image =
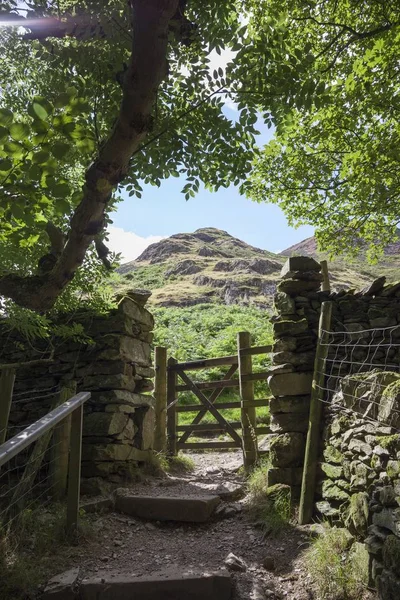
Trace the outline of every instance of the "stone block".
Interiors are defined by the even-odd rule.
[[[322,484],[322,497],[327,500],[345,501],[349,499],[349,494],[337,484],[339,482],[334,482],[329,480],[325,480]]]
[[[305,438],[301,433],[285,433],[272,439],[270,446],[270,459],[273,467],[296,467],[302,465],[304,460]]]
[[[46,586],[42,596],[41,595],[42,600],[74,600],[78,598],[78,588],[77,584],[79,575],[79,568],[73,568],[58,575],[51,579]]]
[[[381,574],[381,575],[377,577],[376,582],[378,594],[378,597],[384,600],[398,600],[400,597],[400,579],[388,570],[384,569]]]
[[[273,328],[274,336],[278,338],[286,335],[291,336],[305,332],[308,328],[308,323],[306,319],[292,318],[294,319],[283,320],[277,321],[273,323]]]
[[[156,497],[138,496],[130,495],[122,490],[118,490],[116,496],[116,509],[120,512],[136,517],[151,520],[204,523],[208,521],[221,500],[219,496],[187,497],[166,497],[160,496]]]
[[[98,375],[89,375],[84,377],[81,385],[84,390],[97,390],[100,388],[107,390],[125,390],[131,392],[135,391],[136,383],[133,377],[128,375],[121,374],[105,375],[100,376]]]
[[[270,468],[268,471],[268,487],[278,484],[283,484],[291,486],[300,486],[302,481],[302,474],[303,470],[302,467],[289,467],[285,468],[279,467],[274,468]]]
[[[278,292],[283,292],[291,296],[296,296],[301,293],[315,291],[319,290],[320,286],[320,281],[309,281],[289,279],[280,282],[277,287]]]
[[[294,372],[292,373],[280,374],[274,375],[268,378],[268,382],[272,395],[277,397],[282,396],[300,396],[312,393],[311,392],[313,373],[311,372]]]
[[[293,298],[287,294],[283,292],[277,292],[274,296],[274,307],[276,311],[280,314],[285,315],[291,315],[296,313],[296,306],[295,302]]]
[[[380,512],[374,512],[372,520],[374,524],[387,529],[397,536],[400,536],[400,508],[391,508],[383,507]]]
[[[308,412],[306,413],[277,413],[271,414],[271,418],[270,427],[272,432],[276,433],[295,432],[299,432],[303,433],[307,432],[309,423]]]
[[[384,542],[382,556],[383,554],[383,563],[385,568],[391,571],[398,577],[400,577],[400,540],[397,536],[393,535],[389,535]]]
[[[304,396],[287,396],[273,397],[269,398],[269,408],[271,414],[280,413],[308,414],[310,405],[310,398],[309,394]]]
[[[100,404],[105,405],[122,405],[131,406],[133,409],[142,406],[151,406],[154,402],[153,396],[134,393],[126,390],[116,390],[92,391],[90,402],[88,403],[96,406]]]
[[[118,311],[122,314],[126,315],[135,322],[139,323],[149,330],[152,330],[154,326],[154,318],[152,314],[146,309],[135,302],[131,298],[126,298],[119,304]]]
[[[139,460],[140,455],[140,451],[129,444],[118,444],[113,444],[102,445],[88,444],[83,444],[82,451],[82,459],[85,461],[103,462],[116,461],[132,461]]]
[[[314,258],[306,256],[294,256],[289,258],[288,258],[281,271],[281,277],[285,276],[285,274],[291,271],[312,271],[321,272],[321,266]]]
[[[364,537],[367,533],[369,513],[368,502],[369,504],[369,495],[365,492],[361,492],[354,494],[350,497],[350,501],[346,511],[345,525],[351,533]]]
[[[113,334],[102,336],[101,343],[101,347],[99,345],[97,357],[102,360],[123,360],[123,361],[136,363],[141,366],[149,367],[151,363],[150,350],[150,344],[139,340],[132,337]]]
[[[274,353],[271,357],[274,364],[281,364],[288,363],[296,367],[308,367],[307,371],[313,368],[315,356],[315,352],[311,351],[298,353],[299,352],[289,352],[281,351],[283,352]]]
[[[184,567],[175,567],[158,574],[154,574],[140,577],[118,574],[113,576],[110,572],[101,573],[92,578],[83,580],[81,587],[81,600],[131,600],[135,599],[146,600],[192,600],[230,600],[232,596],[232,584],[230,576],[227,571],[221,570],[214,572],[196,572],[191,569],[186,571]]]
[[[113,413],[93,412],[85,416],[83,424],[83,436],[114,436],[122,433],[128,422],[129,416],[123,413]]]
[[[155,417],[155,412],[153,407],[138,407],[134,414],[134,421],[137,428],[137,434],[134,439],[134,443],[137,448],[144,450],[152,449],[154,441]]]

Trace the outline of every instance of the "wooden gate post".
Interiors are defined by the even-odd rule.
[[[240,351],[251,347],[251,335],[247,332],[239,332],[237,338],[239,373],[239,377],[241,404],[241,417],[243,441],[243,456],[244,466],[246,470],[256,464],[258,451],[257,446],[256,423],[256,410],[254,406],[254,385],[252,381],[245,381],[245,376],[252,374],[252,359],[251,355],[243,355]]]
[[[165,452],[167,448],[166,426],[167,420],[167,348],[157,346],[155,349],[155,357],[154,361],[155,365],[155,389],[154,393],[155,399],[155,423],[154,446],[154,450],[157,452]]]
[[[325,332],[329,330],[331,322],[332,306],[332,302],[327,301],[322,303],[319,325],[318,340],[317,344],[312,385],[309,419],[309,425],[306,445],[302,483],[299,513],[299,521],[300,525],[309,523],[312,517],[313,512],[316,478],[316,473],[320,441],[320,426],[322,410],[322,401],[321,388],[323,388],[325,377],[325,363],[328,352],[328,346]]]
[[[60,500],[66,495],[67,489],[68,468],[69,458],[70,437],[71,423],[71,414],[55,427],[53,436],[54,446],[52,466],[53,488],[53,496],[55,500]],[[76,393],[76,381],[65,382],[60,392],[59,401],[60,405],[72,398]]]
[[[176,387],[177,376],[176,371],[169,368],[176,364],[177,360],[172,357],[168,359],[167,380],[167,407],[168,405],[167,414],[167,446],[168,454],[174,456],[177,454],[177,432],[176,428],[177,424],[176,397],[177,396]]]
[[[4,443],[6,438],[10,411],[11,407],[13,391],[16,373],[15,369],[4,369],[0,371],[0,445]]]

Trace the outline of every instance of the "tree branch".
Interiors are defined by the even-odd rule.
[[[131,57],[124,80],[122,102],[118,118],[110,135],[100,150],[97,158],[88,168],[85,175],[84,197],[72,216],[67,242],[51,271],[41,275],[26,277],[10,274],[0,278],[0,294],[9,297],[22,306],[42,312],[50,309],[82,263],[86,252],[96,235],[100,233],[104,226],[105,211],[113,191],[126,174],[131,156],[152,128],[152,112],[158,87],[167,74],[167,58],[168,32],[171,20],[177,11],[179,0],[131,0],[132,10],[132,28],[133,36]]]

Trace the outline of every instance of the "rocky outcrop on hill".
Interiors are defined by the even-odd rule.
[[[118,272],[125,277],[130,288],[136,286],[142,288],[149,287],[153,292],[151,304],[161,306],[190,306],[203,303],[242,304],[250,304],[265,308],[272,307],[272,295],[275,293],[280,271],[287,255],[300,254],[310,256],[318,256],[315,238],[309,238],[278,255],[252,246],[222,230],[211,228],[203,228],[190,233],[178,233],[149,246],[136,260],[121,266]],[[330,276],[332,288],[336,290],[363,287],[376,276],[371,267],[349,266],[345,261],[329,263]]]

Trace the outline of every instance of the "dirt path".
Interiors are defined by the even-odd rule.
[[[302,564],[302,554],[310,541],[306,529],[291,527],[281,536],[264,538],[261,531],[250,522],[243,507],[244,499],[224,502],[219,515],[208,524],[149,523],[113,512],[100,515],[90,515],[95,534],[89,544],[72,550],[68,562],[72,566],[80,566],[83,577],[105,572],[109,573],[142,576],[170,567],[216,570],[224,567],[224,561],[230,552],[245,561],[247,567],[244,572],[234,572],[235,587],[234,600],[262,600],[266,598],[296,600],[317,600],[317,596],[312,592],[310,579]],[[244,480],[238,473],[241,463],[241,455],[237,452],[208,454],[190,454],[196,466],[194,472],[186,475],[149,478],[145,483],[135,484],[130,487],[131,492],[142,495],[199,495],[212,492],[217,484],[233,489],[244,486]],[[266,557],[271,565],[268,571],[263,565]],[[259,585],[259,595],[254,589]]]

